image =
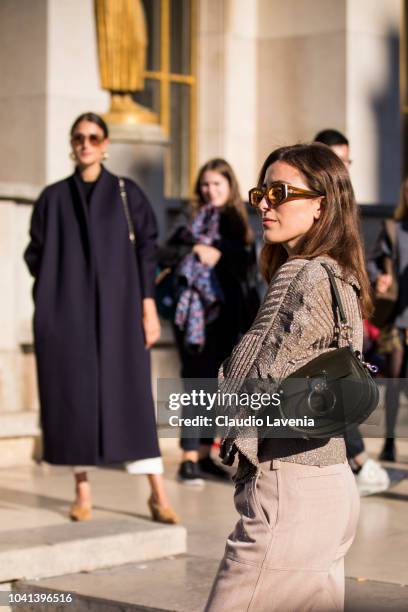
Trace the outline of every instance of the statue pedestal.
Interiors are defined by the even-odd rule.
[[[118,175],[130,178],[139,184],[150,200],[157,218],[159,226],[160,236],[164,236],[165,228],[164,181],[164,159],[165,149],[169,142],[164,136],[161,127],[153,124],[133,125],[109,124],[110,138],[109,157],[105,164],[107,169]]]

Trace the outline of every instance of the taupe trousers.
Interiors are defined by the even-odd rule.
[[[221,562],[206,608],[206,612],[327,612],[344,609],[344,558],[355,537],[360,502],[353,475],[347,463],[321,467],[273,460],[261,463],[260,470],[255,478],[240,484],[236,484],[234,501],[241,518],[227,540],[225,554]]]

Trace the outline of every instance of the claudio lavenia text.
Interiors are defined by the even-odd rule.
[[[314,419],[306,417],[298,418],[278,418],[268,415],[264,418],[260,418],[253,415],[241,418],[224,415],[219,415],[214,418],[209,416],[198,415],[192,418],[181,417],[177,415],[173,415],[169,417],[169,426],[176,427],[182,426],[187,427],[210,427],[214,425],[221,427],[310,427],[314,427]]]

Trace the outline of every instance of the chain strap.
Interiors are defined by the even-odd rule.
[[[337,306],[339,315],[339,319],[336,326],[338,330],[338,334],[337,343],[340,348],[340,339],[345,340],[352,349],[352,333],[353,329],[348,322],[347,318],[333,272],[327,264],[321,262],[322,267],[325,269],[328,275],[333,294],[334,299]]]
[[[119,177],[118,180],[119,184],[120,194],[123,206],[128,228],[128,234],[130,242],[134,245],[136,244],[136,237],[133,222],[130,213],[128,203],[127,195],[125,187],[125,183],[123,178]]]

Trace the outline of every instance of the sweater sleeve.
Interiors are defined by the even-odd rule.
[[[219,372],[219,383],[223,394],[243,392],[250,394],[261,392],[273,393],[278,382],[268,378],[278,379],[284,368],[284,359],[290,355],[290,346],[286,337],[291,328],[295,333],[295,313],[302,305],[303,269],[310,263],[304,260],[292,260],[283,265],[272,279],[253,325],[234,349],[231,355],[221,366]],[[238,428],[232,426],[223,440],[220,450],[220,456],[225,464],[232,465],[237,448],[234,442],[241,434]],[[244,418],[250,414],[250,408],[239,403],[230,405],[228,412],[231,417]],[[250,435],[247,429],[245,435]],[[265,389],[265,378],[267,386]]]
[[[304,267],[310,263],[308,261],[299,259],[285,263],[271,281],[258,312],[254,322],[249,330],[235,347],[230,357],[224,361],[219,370],[219,379],[223,381],[228,378],[242,380],[247,377],[259,353],[270,330],[276,329],[276,319],[280,317],[280,311],[281,307],[289,310],[293,301],[293,297]]]
[[[324,352],[328,350],[347,345],[349,339],[339,334],[337,307],[333,301],[331,285],[325,271],[321,267],[317,268],[313,262],[303,272],[292,285],[281,305],[273,324],[265,337],[260,350],[248,375],[248,378],[267,379],[277,386],[284,378]],[[351,331],[350,339],[355,350],[362,351],[362,322],[357,293],[349,283],[337,278],[336,283]]]
[[[275,393],[283,379],[322,353],[347,344],[347,340],[337,336],[337,317],[333,304],[330,283],[326,272],[318,261],[293,260],[283,265],[271,283],[253,326],[233,351],[229,361],[225,362],[220,370],[221,390],[249,393]],[[252,432],[247,428],[243,431],[233,426],[229,430],[222,444],[220,455],[225,463],[231,464],[237,448],[251,460],[256,462],[257,443],[253,441],[259,436],[255,428]],[[353,329],[353,346],[357,351],[362,347],[362,324],[357,295],[349,282],[339,278],[336,282],[349,323]],[[252,414],[250,406],[237,403],[228,410],[229,416],[240,419]],[[257,416],[273,408],[263,407]],[[230,377],[236,377],[235,385],[229,381]]]
[[[305,273],[294,285],[283,301],[272,327],[266,336],[252,372],[256,377],[273,379],[278,385],[289,370],[298,369],[315,356],[333,342],[335,326],[329,279],[319,279],[312,285]]]

